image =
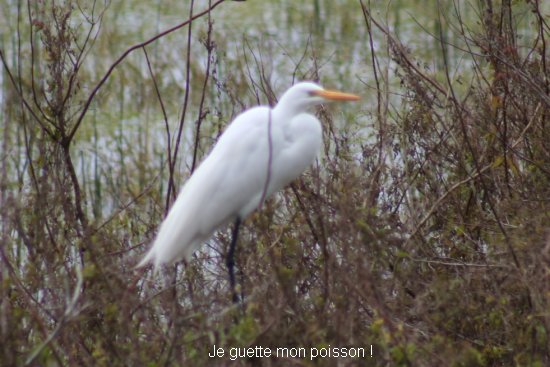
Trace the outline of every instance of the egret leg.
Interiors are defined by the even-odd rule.
[[[230,285],[232,293],[232,299],[234,303],[238,303],[239,299],[238,295],[235,289],[236,284],[235,279],[234,267],[235,263],[234,258],[234,254],[237,242],[240,224],[241,224],[241,220],[238,216],[235,222],[234,227],[232,233],[232,238],[226,260],[226,264],[228,268]]]

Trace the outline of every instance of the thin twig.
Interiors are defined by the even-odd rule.
[[[167,150],[168,164],[169,168],[172,167],[172,157],[170,153],[171,151],[171,141],[170,130],[167,113],[163,101],[152,67],[147,52],[146,47],[142,47],[144,52],[148,69],[152,79],[155,90],[163,115],[167,136]],[[169,176],[169,186],[174,184],[173,181],[173,176],[171,173]]]
[[[25,366],[31,365],[47,345],[56,337],[59,332],[66,324],[69,320],[78,315],[80,309],[75,309],[83,289],[83,276],[80,268],[77,267],[76,270],[77,279],[77,283],[73,291],[72,297],[68,301],[63,315],[50,335],[37,347],[34,350],[28,357],[25,362]]]
[[[214,49],[214,45],[211,38],[212,35],[213,25],[210,12],[208,14],[208,27],[206,43],[207,53],[207,63],[205,75],[202,90],[201,98],[199,106],[198,118],[196,124],[196,129],[195,142],[194,146],[192,163],[190,172],[193,173],[195,169],[196,165],[200,142],[200,133],[202,122],[206,115],[203,111],[206,94],[207,86],[210,75],[211,62],[212,50]],[[209,6],[211,6],[211,0],[209,0]]]
[[[268,155],[267,168],[266,179],[260,200],[258,206],[259,210],[261,208],[266,198],[269,185],[271,178],[272,165],[273,155],[272,129],[272,110],[270,107],[268,114],[267,136],[268,142]]]
[[[118,65],[132,52],[140,48],[144,47],[157,40],[189,24],[193,21],[203,16],[225,1],[226,0],[218,0],[207,9],[195,15],[189,19],[173,27],[166,30],[143,42],[137,44],[127,49],[111,66],[99,82],[94,88],[86,101],[80,114],[75,124],[67,138],[69,142],[71,142],[90,106],[92,101],[99,90],[107,80]]]
[[[477,171],[475,174],[468,177],[454,184],[441,196],[437,199],[428,212],[423,218],[417,225],[412,233],[406,241],[403,248],[406,248],[411,239],[414,238],[434,213],[442,202],[453,192],[458,188],[463,185],[475,179],[494,166],[494,163],[490,163]],[[531,119],[524,129],[522,131],[520,135],[516,141],[511,145],[510,150],[513,150],[521,141],[523,137],[527,130],[531,127],[542,105],[543,104],[539,103],[535,110]]]
[[[0,59],[13,86],[16,91],[18,96],[26,108],[30,113],[36,121],[52,140],[55,140],[55,135],[44,123],[36,114],[23,95],[22,90],[20,90],[14,77],[9,68],[4,56],[2,49],[0,49]]]
[[[180,120],[176,139],[174,152],[173,152],[171,165],[169,168],[169,174],[170,178],[168,184],[165,208],[165,215],[168,213],[171,194],[174,201],[176,198],[176,192],[173,177],[174,177],[175,165],[178,153],[185,120],[190,92],[190,79],[191,57],[191,50],[192,24],[193,16],[194,0],[191,0],[189,14],[189,18],[190,20],[188,29],[187,40],[186,69],[185,91],[182,112]],[[208,15],[210,11],[208,10]]]

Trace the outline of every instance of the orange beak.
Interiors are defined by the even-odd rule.
[[[312,94],[316,95],[328,100],[339,101],[356,101],[360,99],[361,98],[357,95],[351,94],[338,91],[328,90],[322,90],[318,91],[316,91],[312,92]]]

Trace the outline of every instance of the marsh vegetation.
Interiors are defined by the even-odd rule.
[[[157,1],[0,0],[0,366],[199,366],[214,365],[303,366],[308,365],[407,366],[546,366],[550,361],[550,7],[542,1],[440,0],[427,8],[423,1],[314,0],[308,1]],[[258,104],[275,104],[281,93],[298,80],[315,80],[324,86],[360,94],[363,102],[353,105],[324,106],[316,111],[324,127],[324,146],[314,166],[244,222],[236,262],[241,290],[246,300],[242,309],[232,305],[224,259],[230,239],[230,228],[219,231],[189,263],[168,267],[157,277],[134,269],[184,182],[237,113]],[[373,357],[336,359],[266,358],[212,359],[207,355],[214,345],[224,348],[368,348],[373,344]]]

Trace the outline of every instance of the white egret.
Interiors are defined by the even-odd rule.
[[[211,152],[186,182],[162,224],[153,245],[138,267],[153,263],[155,268],[182,259],[188,259],[206,241],[211,237],[216,229],[231,221],[235,221],[232,241],[226,258],[231,286],[234,291],[233,257],[241,221],[264,201],[271,194],[279,190],[296,178],[315,160],[322,143],[322,126],[316,117],[306,112],[308,108],[330,100],[341,101],[352,101],[360,99],[357,95],[327,90],[312,82],[301,82],[287,90],[273,109],[266,106],[254,107],[237,116],[222,135]],[[232,299],[237,299],[235,292]]]

